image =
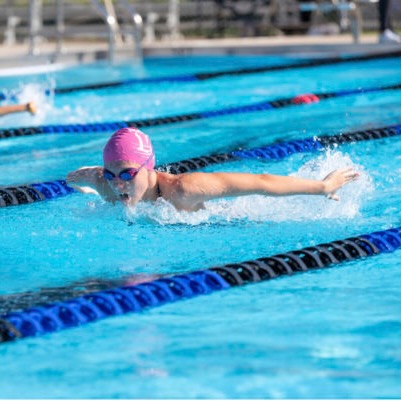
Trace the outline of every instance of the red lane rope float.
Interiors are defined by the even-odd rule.
[[[316,103],[320,101],[319,97],[313,94],[306,94],[302,95],[299,95],[293,98],[292,100],[294,104],[303,104]]]

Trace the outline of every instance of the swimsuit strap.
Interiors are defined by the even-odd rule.
[[[157,192],[157,198],[163,197],[162,196],[162,195],[159,183],[158,181],[156,190]]]
[[[162,191],[161,191],[158,178],[157,179],[157,183],[156,190],[157,198],[162,197],[163,197],[162,195]],[[156,176],[158,177],[158,173],[159,172],[155,171],[156,172]]]

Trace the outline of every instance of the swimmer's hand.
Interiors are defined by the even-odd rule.
[[[69,173],[66,178],[67,183],[78,191],[84,193],[91,193],[100,195],[104,199],[108,201],[115,202],[117,199],[115,194],[110,188],[107,182],[103,176],[103,168],[99,166],[95,166],[91,167],[83,167],[79,169]]]
[[[69,173],[66,178],[67,183],[73,187],[80,192],[85,193],[98,193],[93,187],[97,189],[98,184],[103,178],[102,174],[103,170],[101,167],[83,167],[79,169]]]
[[[30,112],[32,114],[30,115],[35,115],[37,112],[37,107],[35,103],[33,102],[28,102],[26,106],[26,110]]]
[[[103,169],[100,167],[83,167],[69,173],[66,178],[68,184],[84,184],[88,185],[95,184],[102,178]]]
[[[334,171],[327,175],[322,181],[324,185],[323,193],[328,198],[339,202],[340,198],[336,193],[336,191],[345,185],[358,179],[360,175],[358,172],[354,171],[352,167],[347,167],[349,168],[339,169]]]

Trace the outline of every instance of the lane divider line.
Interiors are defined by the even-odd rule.
[[[213,165],[233,161],[249,159],[280,160],[293,154],[320,151],[333,145],[372,140],[390,137],[400,136],[401,132],[401,127],[399,124],[379,128],[375,128],[329,136],[318,136],[311,138],[278,143],[261,147],[249,149],[243,149],[230,152],[197,157],[167,164],[155,167],[157,171],[162,171],[174,174],[179,174],[198,170]],[[45,200],[59,198],[70,194],[76,192],[72,187],[68,186],[65,180],[57,180],[38,183],[13,186],[0,187],[0,207],[14,206],[37,202]]]
[[[189,273],[170,276],[144,283],[119,287],[87,294],[61,302],[57,302],[13,312],[0,316],[0,343],[28,337],[37,336],[82,325],[109,317],[135,312],[139,312],[165,304],[252,283],[260,282],[283,276],[329,267],[338,264],[384,253],[394,252],[400,248],[401,239],[399,227],[322,244],[254,260],[214,267]]]
[[[0,139],[43,134],[55,134],[62,133],[81,134],[97,132],[112,132],[121,128],[132,127],[136,127],[140,128],[164,125],[217,117],[254,112],[268,111],[291,106],[308,105],[327,99],[385,91],[390,90],[396,90],[401,88],[401,84],[397,84],[368,88],[360,88],[313,94],[303,94],[289,98],[283,98],[270,101],[264,101],[253,104],[229,107],[215,110],[211,110],[200,112],[162,117],[150,118],[141,120],[78,124],[72,124],[50,125],[26,127],[10,128],[0,130]]]
[[[81,91],[107,89],[122,87],[127,86],[166,83],[183,83],[190,82],[205,81],[225,76],[239,76],[243,75],[278,71],[307,68],[331,65],[354,62],[367,61],[378,59],[382,59],[393,58],[401,56],[401,51],[395,51],[349,56],[332,57],[319,59],[307,60],[299,62],[279,65],[274,65],[242,68],[219,71],[211,72],[205,72],[190,74],[173,76],[145,78],[141,79],[137,78],[129,79],[118,81],[84,85],[66,88],[56,88],[53,93],[56,94],[67,94]],[[0,100],[5,100],[7,97],[7,92],[3,90],[0,94]],[[46,91],[46,95],[50,95],[51,91]]]

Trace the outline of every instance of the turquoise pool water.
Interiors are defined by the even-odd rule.
[[[176,303],[139,314],[121,316],[53,334],[0,345],[0,389],[3,398],[389,398],[400,398],[400,252],[396,252],[313,272],[288,277]],[[337,203],[318,197],[268,198],[256,196],[210,202],[205,210],[195,213],[179,213],[165,203],[143,204],[130,213],[102,202],[98,197],[76,194],[46,202],[0,209],[1,233],[0,308],[6,308],[12,294],[19,294],[20,304],[34,304],[46,300],[45,296],[62,297],[67,292],[102,282],[130,282],[137,274],[154,275],[183,272],[260,257],[400,225],[400,150],[399,137],[380,140],[346,145],[319,154],[298,154],[278,162],[244,161],[209,167],[207,171],[253,171],[321,178],[334,168],[351,165],[361,171],[361,180],[341,190],[342,201]],[[34,98],[41,107],[38,116],[6,116],[0,122],[2,127],[129,120],[207,110],[309,93],[399,83],[400,59],[393,59],[242,76],[223,77],[205,82],[147,85],[45,97],[45,89],[137,77],[173,75],[248,66],[297,62],[287,57],[197,57],[149,59],[142,68],[126,65],[111,67],[98,65],[67,69],[51,74],[0,78],[0,86],[22,101]],[[400,91],[385,91],[322,101],[316,104],[149,128],[144,131],[152,137],[159,164],[242,147],[246,148],[288,140],[400,123]],[[101,164],[101,149],[111,133],[92,133],[84,135],[46,135],[0,140],[0,185],[20,184],[61,178],[78,166]]]

